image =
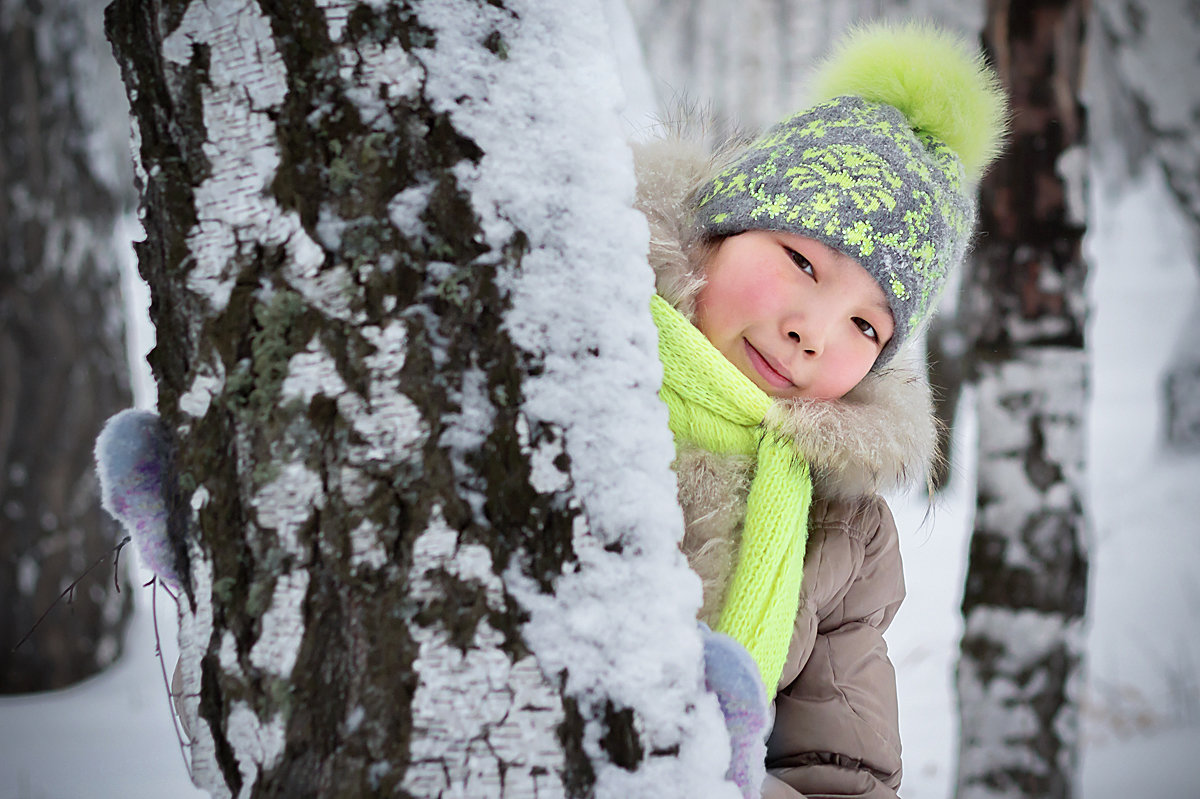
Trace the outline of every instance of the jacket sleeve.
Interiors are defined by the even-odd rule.
[[[834,797],[894,798],[902,777],[895,679],[883,635],[905,596],[896,525],[884,500],[876,497],[852,502],[815,502],[811,508],[804,577],[804,593],[785,669],[775,701],[775,722],[767,747],[768,778],[762,795],[775,799]]]

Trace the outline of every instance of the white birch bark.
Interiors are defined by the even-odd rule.
[[[957,680],[961,729],[957,796],[993,799],[1000,797],[1071,796],[1078,763],[1086,575],[1085,419],[1080,410],[1087,406],[1087,360],[1069,348],[1032,348],[1020,358],[981,366],[977,394],[979,443],[976,511],[964,606],[964,628]]]
[[[112,551],[120,538],[119,527],[100,510],[90,447],[106,417],[131,403],[121,310],[120,269],[127,256],[116,237],[118,222],[131,206],[126,152],[126,118],[117,71],[108,55],[100,24],[102,3],[85,0],[49,0],[37,3],[0,0],[0,571],[0,693],[48,690],[76,683],[112,663],[122,651],[124,629],[131,609],[130,592],[117,592],[127,570],[113,574]],[[59,594],[79,578],[75,591],[55,607]],[[93,562],[106,561],[85,575]]]
[[[981,187],[981,233],[963,301],[962,319],[971,343],[970,357],[978,382],[979,449],[976,506],[963,601],[964,628],[958,672],[960,743],[956,795],[961,799],[1075,796],[1079,747],[1079,703],[1087,590],[1089,525],[1085,487],[1085,438],[1089,361],[1084,338],[1087,308],[1086,267],[1081,250],[1085,213],[1082,204],[1086,157],[1083,113],[1080,105],[1086,2],[1017,3],[990,2],[983,40],[1013,103],[1013,126],[1007,152]]]
[[[322,1],[275,7],[241,0],[162,4],[120,0],[109,23],[134,106],[148,238],[138,255],[156,301],[160,411],[179,434],[180,512],[175,520],[191,554],[179,636],[195,781],[215,796],[661,796],[666,784],[688,795],[736,795],[722,780],[729,747],[716,705],[701,689],[699,638],[693,621],[700,590],[675,547],[681,525],[669,463],[673,453],[658,383],[644,222],[632,210],[632,163],[620,136],[616,71],[597,4]]]

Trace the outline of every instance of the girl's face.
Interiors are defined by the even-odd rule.
[[[754,229],[722,240],[707,266],[706,283],[697,300],[697,327],[722,354],[769,396],[785,398],[830,399],[842,397],[863,379],[894,332],[893,318],[882,289],[871,275],[852,258],[814,240],[795,234]]]

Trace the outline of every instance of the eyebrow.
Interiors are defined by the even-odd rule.
[[[870,307],[878,309],[880,313],[885,314],[892,324],[893,328],[888,338],[890,339],[895,333],[897,325],[894,314],[891,308],[887,303],[885,299],[870,302]]]

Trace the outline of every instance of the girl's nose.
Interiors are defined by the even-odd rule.
[[[803,328],[799,325],[794,325],[788,330],[787,335],[790,340],[803,348],[805,354],[809,356],[815,356],[820,354],[823,348],[820,336],[817,335],[811,326]]]

